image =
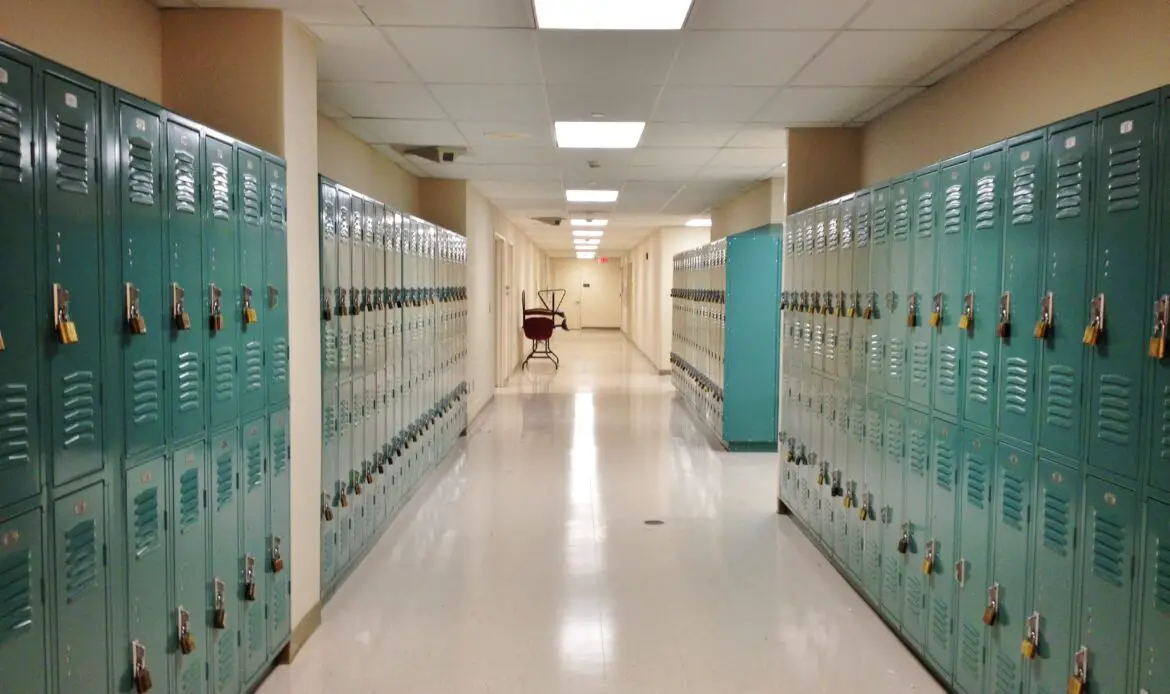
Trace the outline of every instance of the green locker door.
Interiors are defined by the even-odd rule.
[[[51,420],[53,485],[61,484],[103,469],[103,427],[98,414],[102,395],[101,303],[103,294],[99,274],[101,210],[98,187],[98,86],[88,81],[46,71],[43,92],[46,141],[45,145],[44,228],[49,272],[44,299],[50,310],[40,313],[51,318],[45,329],[51,393]],[[79,343],[62,344],[58,326],[60,318],[73,321]]]
[[[825,317],[822,312],[827,296],[826,278],[827,222],[828,207],[823,205],[816,208],[813,213],[811,245],[806,249],[811,252],[810,264],[811,274],[808,284],[812,296],[811,301],[812,312],[809,316],[812,336],[812,358],[811,369],[819,374],[825,371]]]
[[[267,197],[265,211],[265,239],[264,248],[266,289],[264,299],[266,303],[267,322],[264,331],[266,343],[267,396],[270,403],[277,404],[287,403],[289,395],[289,371],[287,237],[286,173],[284,163],[270,155],[265,155],[265,181]]]
[[[866,519],[862,519],[860,512],[863,496],[866,491],[866,472],[865,465],[866,443],[867,397],[864,387],[854,385],[850,393],[848,415],[848,441],[847,446],[849,467],[846,477],[845,491],[851,503],[849,509],[845,511],[848,537],[847,566],[856,579],[863,580],[864,574],[865,546],[864,540]]]
[[[231,142],[210,134],[204,138],[205,158],[203,193],[205,286],[208,315],[204,319],[209,323],[209,387],[211,398],[209,405],[210,425],[213,429],[237,421],[240,403],[237,382],[238,338],[241,321],[237,242],[237,212],[233,203],[232,188],[235,177],[235,158]]]
[[[240,415],[247,418],[265,408],[267,397],[265,363],[265,332],[267,327],[267,302],[264,275],[264,240],[265,194],[263,189],[264,165],[259,153],[239,146],[237,150],[239,179],[236,185],[240,201],[239,232],[240,311],[232,316],[240,329],[238,384]]]
[[[166,459],[159,456],[125,473],[126,538],[127,558],[128,635],[131,640],[139,642],[147,651],[146,663],[166,682],[169,627],[171,623],[168,599],[169,574],[168,567],[168,537],[164,522],[168,515]],[[133,657],[129,644],[118,644],[115,649],[115,661],[123,674],[120,678],[123,684],[118,691],[130,691]]]
[[[962,268],[968,263],[966,233],[968,226],[968,194],[970,171],[969,161],[965,155],[952,163],[944,164],[940,174],[940,187],[942,192],[940,232],[937,239],[936,273],[934,292],[929,305],[923,307],[923,311],[939,311],[939,326],[935,329],[933,365],[936,371],[931,379],[935,412],[957,421],[962,409],[962,366],[960,318],[963,309],[964,279]]]
[[[999,345],[998,392],[999,434],[1022,446],[1032,447],[1036,440],[1038,405],[1037,380],[1040,342],[1032,337],[1032,330],[1040,317],[1039,306],[1044,246],[1043,225],[1045,141],[1039,132],[1009,141],[1007,175],[1010,194],[1004,234],[1002,290],[996,298],[996,311],[985,320],[993,327],[1007,319],[1010,330],[1006,338],[997,337]]]
[[[353,245],[350,230],[350,211],[352,200],[350,193],[345,189],[337,187],[337,273],[338,277],[337,308],[334,319],[338,320],[339,376],[340,382],[349,382],[353,375],[354,326],[353,315],[356,300],[351,296],[352,284]]]
[[[338,528],[340,527],[340,512],[337,485],[336,465],[339,455],[337,390],[335,385],[325,391],[323,399],[323,415],[322,440],[323,448],[321,477],[322,493],[321,552],[322,586],[329,586],[339,567],[337,557]]]
[[[1089,322],[1090,298],[1088,280],[1091,245],[1091,205],[1095,165],[1094,120],[1090,117],[1054,126],[1049,129],[1046,192],[1051,203],[1046,206],[1046,247],[1044,267],[1045,292],[1051,295],[1053,320],[1049,339],[1043,343],[1041,382],[1041,415],[1037,443],[1039,448],[1078,462],[1083,451],[1085,413],[1087,349],[1082,343],[1082,336]]]
[[[340,289],[338,277],[338,251],[337,188],[326,179],[321,178],[319,188],[321,280],[320,295],[320,307],[322,319],[322,467],[321,471],[322,513],[321,534],[322,586],[329,586],[337,569],[336,555],[339,502],[337,490],[338,439],[339,346],[338,326],[345,319],[340,314]]]
[[[956,617],[958,584],[955,567],[959,559],[958,536],[961,432],[958,426],[936,418],[933,422],[932,469],[929,476],[930,490],[929,506],[930,512],[929,531],[923,553],[933,551],[933,565],[927,577],[927,597],[929,609],[927,647],[929,657],[948,678],[953,675],[956,650],[956,631],[959,621]]]
[[[107,620],[107,569],[104,561],[106,538],[105,483],[99,482],[57,500],[54,504],[54,570],[58,579],[55,583],[56,657],[57,684],[59,692],[85,692],[109,687]],[[123,653],[126,647],[119,644],[118,653]],[[163,654],[158,651],[159,663]]]
[[[881,521],[884,527],[881,540],[882,574],[881,605],[887,617],[896,625],[901,624],[905,592],[904,588],[906,561],[906,556],[898,552],[897,548],[904,535],[906,515],[903,506],[903,460],[906,454],[906,414],[903,406],[889,401],[885,406],[882,466],[881,507]]]
[[[883,321],[886,327],[886,345],[885,386],[887,395],[900,400],[905,398],[908,390],[907,361],[909,330],[907,323],[909,313],[913,279],[911,272],[913,248],[911,198],[913,182],[907,179],[890,185],[890,197],[891,239],[889,253],[889,289],[883,300],[886,311]]]
[[[864,459],[865,475],[859,502],[867,513],[863,522],[864,562],[863,585],[869,597],[876,604],[882,600],[882,567],[885,515],[884,499],[882,495],[883,483],[883,462],[885,421],[884,400],[881,396],[870,393],[867,398],[865,433],[866,438]]]
[[[965,311],[969,312],[967,329],[956,328],[961,339],[964,363],[963,416],[966,422],[990,430],[996,425],[996,373],[998,343],[996,328],[1001,276],[1000,263],[1004,229],[1004,205],[1006,185],[1004,171],[1004,150],[1001,144],[973,153],[971,163],[973,185],[967,185],[964,193],[967,211],[963,225],[967,245],[965,294],[959,298],[952,313],[956,320]]]
[[[874,322],[865,317],[864,309],[870,298],[871,284],[870,280],[871,228],[872,217],[870,207],[871,197],[869,193],[858,194],[854,202],[854,259],[852,269],[852,293],[847,296],[847,316],[851,306],[855,314],[850,321],[852,337],[851,367],[849,373],[849,377],[854,385],[862,386],[866,385],[866,366],[868,351],[868,329]]]
[[[0,626],[0,672],[6,673],[3,684],[6,694],[46,694],[48,690],[46,624],[46,615],[43,591],[44,576],[42,562],[43,553],[41,509],[35,509],[17,517],[0,520]]]
[[[1106,307],[1104,339],[1096,348],[1086,348],[1090,355],[1088,464],[1137,480],[1141,457],[1142,388],[1147,344],[1154,328],[1150,303],[1146,301],[1154,247],[1154,188],[1149,169],[1156,168],[1158,111],[1157,93],[1151,93],[1102,110],[1099,134],[1101,151],[1108,153],[1097,161],[1099,185],[1093,207],[1096,242],[1093,294],[1104,297]]]
[[[1088,692],[1123,692],[1132,691],[1128,683],[1132,618],[1133,580],[1140,512],[1136,495],[1132,491],[1089,475],[1086,480],[1086,541],[1081,578],[1080,638],[1073,648],[1086,648],[1088,655]]]
[[[1146,482],[1153,487],[1165,491],[1170,491],[1170,360],[1160,359],[1151,365],[1148,411],[1151,418],[1149,436],[1153,444],[1148,447],[1146,465]],[[1158,264],[1152,298],[1159,299],[1170,294],[1170,185],[1165,177],[1170,171],[1170,89],[1163,89],[1161,129],[1163,183],[1160,187],[1160,217],[1157,228]]]
[[[1024,559],[1030,556],[1030,522],[1036,459],[1031,454],[1001,443],[997,452],[998,473],[995,480],[995,514],[991,580],[998,593],[998,616],[994,625],[990,627],[989,678],[996,694],[1007,694],[1021,691],[1025,670],[1020,652],[1021,640],[1025,634],[1029,563]]]
[[[909,401],[921,408],[930,408],[934,382],[934,367],[932,363],[935,331],[929,324],[934,299],[935,275],[940,200],[939,187],[939,171],[937,167],[931,167],[916,174],[912,185],[911,240],[910,282],[906,296],[905,314],[912,317],[915,324],[907,329],[907,354],[909,375],[908,392]]]
[[[1170,661],[1165,656],[1170,647],[1170,504],[1151,498],[1145,503],[1145,533],[1143,571],[1143,591],[1141,603],[1141,623],[1138,671],[1136,685],[1141,692],[1157,692],[1159,687],[1170,681]]]
[[[333,484],[337,501],[335,520],[337,524],[337,550],[336,563],[338,572],[343,571],[349,564],[351,552],[350,548],[353,524],[353,516],[359,500],[354,496],[351,482],[351,459],[353,454],[352,403],[352,383],[344,380],[339,387],[339,397],[337,431],[338,443],[336,478]]]
[[[232,429],[212,437],[210,453],[211,465],[209,480],[211,487],[211,571],[207,602],[213,611],[221,606],[226,612],[226,628],[212,628],[208,647],[211,670],[212,691],[219,693],[239,691],[242,664],[238,646],[240,629],[242,624],[241,595],[243,589],[239,578],[241,563],[239,487],[239,430]]]
[[[840,243],[835,264],[836,272],[836,280],[831,290],[833,294],[833,305],[836,315],[836,330],[834,343],[836,347],[836,376],[843,383],[847,383],[852,371],[854,343],[853,338],[853,325],[856,319],[851,316],[849,309],[853,291],[853,263],[855,255],[855,201],[851,196],[840,201],[839,216],[839,231]]]
[[[1029,692],[1036,694],[1061,691],[1068,684],[1075,631],[1074,612],[1076,565],[1075,539],[1078,535],[1082,486],[1080,473],[1057,463],[1041,458],[1037,468],[1037,515],[1034,540],[1032,600],[1028,611],[1039,615],[1040,648],[1030,665]]]
[[[176,682],[178,694],[201,694],[206,688],[208,634],[213,625],[212,618],[214,593],[209,597],[207,572],[208,562],[207,476],[205,444],[201,441],[175,452],[171,484],[175,522],[170,523],[174,552],[174,604],[171,610],[168,650],[175,663]],[[186,629],[195,639],[195,652],[184,655],[178,645],[178,635]]]
[[[367,491],[367,485],[363,475],[365,456],[365,376],[358,376],[355,369],[355,376],[351,385],[352,391],[350,410],[351,417],[350,426],[350,466],[347,471],[353,493],[350,498],[351,508],[351,531],[350,544],[352,551],[356,551],[364,545],[367,518],[370,513],[370,495]],[[365,328],[356,328],[355,333]],[[361,324],[360,317],[356,323]]]
[[[267,508],[266,451],[268,443],[266,435],[266,418],[262,416],[243,425],[242,438],[243,465],[242,512],[240,578],[242,605],[240,620],[244,682],[249,682],[265,664],[267,657],[267,642],[266,603],[269,595],[268,576]],[[254,600],[248,600],[248,583],[255,583]]]
[[[904,474],[903,503],[904,513],[901,519],[909,539],[907,553],[904,557],[904,607],[902,615],[902,631],[920,650],[927,643],[928,621],[928,577],[923,569],[933,531],[928,521],[930,484],[928,477],[931,449],[931,420],[929,416],[914,410],[906,409],[906,448]]]
[[[831,378],[837,377],[840,342],[838,332],[839,319],[835,310],[840,288],[839,280],[841,217],[841,204],[835,201],[826,205],[825,260],[825,279],[823,285],[821,305],[824,325],[824,373]]]
[[[834,532],[834,552],[843,566],[847,565],[849,551],[848,546],[849,514],[843,504],[844,494],[848,482],[853,476],[852,465],[849,455],[849,418],[850,396],[848,383],[841,382],[833,384],[836,390],[836,405],[833,435],[835,439],[834,448],[835,461],[833,467],[837,474],[841,496],[834,497],[830,494],[828,501],[832,513]]]
[[[991,495],[995,451],[994,440],[991,436],[965,428],[962,433],[962,487],[960,495],[961,514],[959,547],[958,610],[958,645],[954,680],[958,689],[969,694],[981,694],[987,690],[985,656],[988,640],[988,628],[983,621],[984,611],[988,603],[992,520]]]
[[[204,378],[206,359],[206,341],[209,329],[207,318],[210,308],[204,275],[202,225],[197,186],[203,175],[200,170],[201,135],[199,130],[170,117],[167,122],[168,208],[166,217],[168,237],[170,285],[169,307],[176,313],[186,313],[190,321],[190,329],[180,329],[178,324],[169,321],[166,333],[169,338],[169,409],[172,441],[187,441],[203,432],[207,418],[207,390]]]
[[[39,250],[34,243],[8,242],[0,256],[0,293],[6,297],[22,297],[26,300],[0,302],[0,333],[6,348],[0,355],[0,418],[8,424],[0,432],[0,507],[36,495],[43,484],[40,423],[38,411],[40,358],[37,327],[44,299],[37,275]],[[33,173],[33,130],[34,124],[33,75],[29,65],[0,51],[0,67],[9,77],[0,87],[0,219],[4,219],[6,239],[35,239],[35,183]],[[35,677],[30,677],[30,692],[38,686]],[[23,652],[24,645],[12,648],[12,653]]]
[[[268,655],[274,656],[288,639],[291,628],[290,597],[290,581],[292,568],[291,535],[291,502],[288,409],[282,409],[269,416],[269,459],[271,463],[271,482],[269,486],[269,548],[264,568],[272,574],[269,580],[269,624]]]
[[[890,279],[890,253],[891,245],[890,232],[889,187],[874,189],[871,199],[872,233],[871,240],[870,265],[871,295],[863,301],[863,318],[867,326],[867,361],[868,365],[867,386],[870,393],[882,393],[885,389],[885,365],[888,331],[886,324],[887,315],[891,313],[887,306],[892,285]],[[869,320],[864,318],[867,311],[870,316]]]

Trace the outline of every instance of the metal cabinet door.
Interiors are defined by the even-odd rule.
[[[885,406],[882,466],[881,507],[880,520],[883,526],[881,542],[882,568],[881,606],[888,619],[896,625],[901,625],[904,598],[906,557],[896,549],[904,534],[906,513],[903,503],[904,461],[906,453],[906,418],[904,406],[893,402],[887,402]]]
[[[835,263],[836,271],[836,281],[833,286],[833,306],[837,320],[835,337],[836,353],[836,377],[845,383],[850,377],[853,364],[853,325],[861,317],[850,310],[853,293],[853,266],[856,242],[855,219],[855,199],[850,196],[841,200],[839,210],[839,249]]]
[[[240,576],[242,563],[241,556],[239,483],[240,475],[238,430],[231,429],[211,437],[209,483],[211,490],[210,520],[211,524],[209,602],[213,610],[220,606],[226,611],[226,628],[212,628],[210,639],[211,690],[218,693],[239,691],[241,685],[242,661],[238,648],[240,631],[243,619]]]
[[[337,309],[335,314],[338,325],[338,378],[340,382],[348,382],[353,376],[354,324],[353,315],[355,301],[351,294],[353,287],[352,263],[353,257],[353,240],[350,229],[350,220],[352,200],[351,194],[339,186],[336,191],[337,203],[336,223],[337,227],[337,252],[336,261],[338,290],[337,295]]]
[[[853,576],[862,582],[864,576],[865,544],[865,526],[868,520],[868,507],[865,512],[866,518],[862,518],[861,508],[867,488],[865,459],[866,449],[867,396],[864,387],[853,386],[849,396],[847,453],[849,466],[846,478],[845,492],[851,501],[849,509],[846,513],[848,539],[847,564]]]
[[[33,135],[36,104],[33,95],[33,71],[30,65],[6,54],[0,48],[0,68],[8,78],[0,86],[0,209],[0,217],[5,224],[4,246],[0,256],[0,295],[24,299],[0,301],[0,335],[6,347],[0,356],[0,419],[10,425],[0,430],[0,507],[36,495],[44,482],[39,411],[41,356],[38,343],[41,308],[47,300],[40,285],[38,256],[46,251],[37,244],[21,240],[37,238]],[[44,689],[33,674],[29,676],[29,690]]]
[[[840,344],[839,327],[843,322],[838,315],[837,304],[840,290],[839,277],[841,257],[842,206],[838,200],[827,204],[826,215],[825,248],[825,278],[822,291],[821,308],[825,328],[824,333],[824,373],[831,378],[837,378]]]
[[[178,690],[179,694],[200,694],[206,690],[208,630],[213,627],[214,589],[210,590],[206,574],[208,565],[208,540],[206,443],[199,441],[175,452],[171,480],[172,507],[174,511],[170,530],[174,556],[173,584],[174,588],[174,602],[170,611],[168,647]],[[176,642],[183,622],[194,638],[196,648],[192,653],[184,655]]]
[[[237,209],[233,200],[233,186],[236,179],[236,160],[232,142],[208,134],[204,139],[205,159],[203,192],[204,224],[204,273],[207,283],[209,334],[210,381],[209,388],[211,392],[210,425],[213,429],[236,421],[239,414],[240,398],[237,381],[238,346],[242,313],[240,303],[238,239],[239,230]]]
[[[338,393],[335,385],[323,393],[322,452],[321,485],[322,489],[321,554],[322,586],[330,586],[339,567],[337,554],[338,532],[341,522],[340,500],[337,487],[338,478],[336,468],[339,457],[338,410]]]
[[[1005,150],[1001,144],[972,154],[970,173],[972,184],[965,186],[966,211],[963,226],[967,247],[964,292],[952,313],[957,316],[967,311],[969,324],[966,330],[958,329],[963,356],[962,383],[962,408],[964,421],[986,429],[996,426],[997,369],[999,341],[996,336],[1001,280],[1001,254],[1004,241],[1006,185],[1004,168]]]
[[[890,278],[890,254],[891,244],[890,232],[889,187],[874,189],[871,198],[872,233],[870,256],[870,281],[871,293],[863,305],[863,318],[867,313],[871,318],[866,319],[867,331],[867,386],[870,392],[885,392],[885,365],[888,331],[886,318],[891,313],[887,305],[892,286]]]
[[[58,579],[55,583],[56,668],[58,691],[67,692],[92,691],[94,687],[109,688],[107,617],[108,613],[107,589],[108,573],[103,559],[106,548],[106,517],[105,482],[99,482],[59,499],[54,504],[54,571]]]
[[[240,416],[247,418],[264,409],[267,399],[267,380],[265,370],[265,332],[267,328],[267,302],[264,275],[265,270],[264,251],[264,220],[265,216],[264,165],[260,153],[241,146],[237,147],[237,190],[241,202],[238,227],[240,312],[231,316],[239,327],[239,341],[238,351],[242,363],[238,373],[238,385]]]
[[[352,405],[352,383],[344,380],[339,387],[338,402],[336,476],[332,484],[337,502],[335,518],[337,537],[336,570],[339,574],[349,565],[351,554],[350,548],[354,513],[358,502],[352,491],[351,470],[353,452]]]
[[[168,599],[170,576],[168,563],[169,539],[163,520],[168,517],[168,486],[165,457],[157,457],[125,473],[125,488],[127,580],[129,638],[145,647],[147,652],[146,662],[162,681],[166,680],[171,618]],[[128,644],[117,644],[114,660],[125,675],[119,678],[129,683],[133,664],[133,655]]]
[[[870,393],[866,397],[865,452],[864,462],[865,474],[860,497],[862,506],[866,511],[866,517],[863,523],[864,545],[864,567],[863,586],[871,600],[878,604],[882,596],[882,565],[885,516],[883,492],[883,466],[885,414],[884,400],[881,396]]]
[[[44,600],[43,525],[41,509],[35,509],[18,516],[0,521],[0,613],[0,674],[0,685],[7,694],[45,694],[48,690],[46,608]]]
[[[346,470],[352,492],[350,499],[351,507],[351,532],[350,541],[351,551],[355,552],[364,545],[367,536],[366,529],[367,518],[370,513],[370,495],[367,491],[364,476],[366,464],[365,434],[366,422],[365,408],[366,404],[365,385],[365,376],[357,376],[356,372],[351,386],[350,423],[350,453],[349,466]]]
[[[273,657],[283,646],[291,632],[290,590],[293,555],[291,541],[291,501],[289,439],[289,410],[282,409],[270,414],[268,422],[268,458],[270,462],[270,476],[268,508],[268,551],[264,568],[270,574],[268,580],[268,594],[269,598],[268,617],[269,622],[268,655]]]
[[[854,384],[864,386],[867,382],[868,333],[873,321],[866,315],[865,308],[871,297],[871,252],[872,230],[871,195],[867,192],[858,195],[854,201],[854,243],[851,288],[851,292],[847,296],[847,315],[851,307],[855,316],[850,320],[852,336],[852,351],[848,376]]]
[[[889,290],[883,299],[886,310],[884,320],[887,332],[885,362],[885,388],[888,396],[901,400],[906,397],[908,388],[907,359],[909,337],[908,316],[911,308],[910,295],[914,291],[912,270],[913,252],[912,220],[913,214],[911,210],[912,181],[908,179],[891,184],[890,197],[891,238],[889,256]]]
[[[906,451],[903,472],[903,516],[901,520],[908,540],[907,551],[904,557],[904,606],[902,614],[902,631],[920,651],[927,642],[928,622],[928,607],[927,603],[928,577],[923,570],[931,533],[928,502],[930,493],[931,419],[929,415],[914,410],[906,409]]]
[[[962,435],[958,426],[936,418],[933,422],[932,469],[927,481],[930,485],[929,502],[929,528],[924,550],[932,560],[929,573],[925,573],[928,616],[927,652],[929,657],[948,678],[953,675],[956,652],[956,631],[959,621],[956,617],[958,582],[955,567],[959,557],[958,533]]]
[[[265,155],[265,190],[266,188],[264,257],[266,286],[263,299],[267,315],[264,334],[266,345],[267,396],[270,403],[281,404],[288,401],[289,391],[288,282],[287,264],[288,260],[286,174],[284,164],[270,155]]]
[[[1025,670],[1020,652],[1021,640],[1025,634],[1031,532],[1031,505],[1034,493],[1035,459],[1033,455],[1001,442],[997,452],[997,472],[995,481],[994,542],[992,553],[992,584],[998,588],[998,614],[995,624],[990,628],[989,677],[998,692],[1018,692],[1024,680]]]
[[[243,652],[243,682],[248,683],[267,662],[267,603],[269,594],[268,567],[269,549],[267,539],[268,522],[266,456],[268,445],[266,434],[266,417],[262,416],[243,425],[241,434],[242,466],[242,489],[241,528],[242,556],[240,561],[241,609],[240,621]],[[247,596],[249,583],[255,583],[255,600],[249,600]]]
[[[834,535],[833,548],[842,565],[847,565],[849,532],[849,513],[843,502],[847,487],[847,481],[853,477],[853,466],[849,454],[849,423],[850,391],[847,383],[839,382],[835,384],[836,390],[836,406],[833,429],[835,462],[834,466],[837,472],[837,490],[839,495],[828,499],[832,512]]]
[[[992,491],[995,450],[994,437],[966,428],[962,433],[962,487],[960,493],[960,528],[958,570],[958,645],[954,680],[958,689],[969,694],[982,694],[986,689],[985,653],[988,641],[988,629],[983,620],[990,585],[992,520]]]
[[[928,323],[933,305],[935,282],[935,266],[938,242],[939,208],[942,202],[939,190],[939,171],[937,167],[930,167],[916,174],[912,184],[911,243],[910,281],[906,298],[907,304],[905,311],[907,318],[908,400],[919,408],[930,408],[934,388],[933,359],[935,331]]]
[[[1147,406],[1151,428],[1148,435],[1153,445],[1147,446],[1144,473],[1145,481],[1153,487],[1165,491],[1170,491],[1170,359],[1159,359],[1150,366],[1150,386],[1148,394],[1150,401]],[[1170,87],[1162,90],[1161,133],[1163,182],[1157,194],[1160,211],[1156,234],[1158,251],[1158,263],[1153,290],[1154,299],[1170,298],[1170,178],[1166,177],[1170,169]]]
[[[828,207],[822,204],[813,211],[811,231],[811,248],[805,248],[812,253],[810,259],[811,276],[809,280],[809,286],[812,297],[809,321],[811,325],[812,355],[811,369],[818,373],[824,373],[825,367],[826,318],[822,313],[826,297]]]
[[[1145,541],[1143,546],[1142,577],[1141,619],[1138,669],[1136,686],[1140,692],[1154,692],[1170,680],[1170,661],[1165,656],[1170,647],[1170,505],[1154,498],[1148,498],[1145,503]]]
[[[965,155],[957,161],[944,165],[940,174],[941,204],[941,220],[938,224],[936,271],[934,293],[922,309],[929,315],[938,312],[938,326],[934,330],[934,350],[932,363],[935,371],[931,379],[934,410],[945,416],[956,419],[962,414],[963,368],[960,316],[962,312],[965,274],[970,262],[967,240],[968,228],[968,193],[970,174],[970,163]]]

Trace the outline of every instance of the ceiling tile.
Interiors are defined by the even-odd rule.
[[[660,90],[659,87],[626,84],[598,85],[550,85],[544,87],[553,121],[569,120],[582,121],[592,120],[592,113],[602,113],[605,121],[648,121],[652,113]]]
[[[926,91],[926,87],[907,87],[902,89],[890,98],[882,102],[873,108],[857,117],[857,121],[863,123],[868,122],[908,100]]]
[[[786,87],[756,115],[755,121],[775,123],[843,123],[877,104],[897,91],[897,87]]]
[[[866,4],[867,0],[696,0],[687,25],[688,29],[790,30],[804,29],[836,29],[841,27]]]
[[[444,178],[454,178],[475,181],[530,183],[550,182],[559,180],[559,169],[554,166],[502,165],[440,164],[415,159],[432,176]]]
[[[700,169],[700,165],[672,165],[668,166],[634,166],[630,168],[627,175],[629,180],[634,181],[687,181],[696,177]]]
[[[1011,21],[1006,23],[1003,28],[1019,30],[1025,29],[1057,12],[1061,11],[1072,4],[1073,0],[1043,0],[1031,9],[1018,16]]]
[[[548,112],[543,90],[540,86],[466,85],[435,84],[430,87],[431,93],[451,118],[456,120],[469,121],[480,119],[493,121],[548,122]]]
[[[563,188],[558,181],[535,182],[521,183],[506,181],[481,181],[475,183],[474,187],[488,197],[494,199],[498,198],[514,200],[528,200],[530,205],[532,200],[563,198]]]
[[[767,178],[774,167],[763,164],[763,166],[748,166],[744,167],[738,166],[729,167],[725,166],[708,166],[701,168],[696,177],[700,180],[721,181],[753,181]]]
[[[773,168],[787,161],[787,149],[747,148],[723,148],[709,161],[709,166],[718,167],[752,167],[756,166]]]
[[[1040,1],[1035,0],[874,0],[867,9],[851,24],[850,29],[995,29],[1014,19]]]
[[[359,0],[366,14],[377,24],[404,26],[513,27],[530,28],[535,26],[530,0]]]
[[[677,165],[686,166],[690,165],[701,166],[707,163],[719,151],[714,148],[650,148],[642,147],[637,150],[634,160],[635,165],[650,166],[668,166]]]
[[[379,138],[378,142],[402,144],[425,145],[466,146],[466,140],[456,126],[451,121],[431,120],[399,120],[377,119],[358,119],[359,124]]]
[[[656,213],[666,205],[682,188],[683,184],[675,182],[659,182],[629,181],[622,189],[617,205],[617,211],[623,213]]]
[[[388,27],[383,30],[424,82],[471,84],[538,84],[542,82],[534,38],[534,30],[506,29],[398,28]]]
[[[550,84],[636,84],[659,85],[665,82],[675,55],[682,32],[600,31],[538,31],[537,40],[545,81]]]
[[[648,123],[641,141],[642,147],[722,147],[735,135],[740,126],[736,124],[676,123]]]
[[[310,27],[320,41],[317,52],[318,62],[318,80],[323,81],[413,82],[417,81],[410,69],[377,28],[372,27],[319,25]]]
[[[685,32],[682,46],[670,74],[670,84],[729,86],[777,86],[787,83],[808,60],[832,37],[833,33],[828,31],[787,32],[740,31],[704,31],[700,32]]]
[[[840,34],[793,82],[798,85],[821,86],[896,86],[909,84],[965,50],[985,36],[986,32],[974,31],[848,31]]]
[[[971,47],[943,65],[916,81],[919,85],[929,86],[973,63],[989,53],[1003,43],[1015,36],[1019,32],[1013,31],[995,31],[990,33]]]
[[[431,119],[446,117],[443,111],[422,84],[399,84],[348,82],[322,82],[318,84],[319,96],[354,117]]]
[[[456,124],[473,147],[484,145],[502,148],[520,148],[531,147],[550,148],[555,147],[552,122],[497,122],[461,121]],[[528,135],[522,138],[512,137],[516,135]]]
[[[770,124],[747,124],[742,127],[729,142],[724,144],[729,147],[748,147],[787,148],[788,132],[786,128]]]
[[[372,144],[380,142],[378,136],[368,129],[363,126],[361,121],[353,118],[340,118],[335,120],[338,125],[351,134],[363,141]]]
[[[189,5],[207,8],[241,8],[274,9],[286,11],[299,21],[308,24],[369,25],[370,23],[353,0],[190,0]]]
[[[551,147],[521,147],[510,145],[489,145],[475,145],[460,160],[466,163],[475,164],[533,164],[554,165],[558,163],[556,150]]]
[[[346,112],[323,99],[319,98],[318,101],[318,112],[327,117],[333,119],[348,117]]]
[[[709,122],[722,123],[747,121],[776,93],[775,89],[764,87],[713,87],[667,86],[663,90],[653,116],[653,121],[682,123],[693,122]]]

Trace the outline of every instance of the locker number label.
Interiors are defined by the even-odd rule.
[[[141,118],[137,118],[135,121],[135,126],[138,131],[146,131],[146,124],[145,120]]]
[[[1030,160],[1030,156],[1031,152],[1027,150],[1026,150],[1021,153],[1020,159],[1025,162]]]
[[[3,68],[0,68],[0,84],[7,84],[9,81],[9,75],[7,70]]]
[[[1104,502],[1109,506],[1116,506],[1117,502],[1117,497],[1112,493],[1106,493],[1104,496]]]
[[[4,534],[0,540],[0,545],[7,547],[11,547],[16,545],[20,538],[19,531],[12,530]]]
[[[1133,131],[1134,124],[1133,120],[1125,120],[1120,125],[1120,134],[1127,134]]]
[[[88,508],[88,505],[86,501],[81,501],[75,505],[75,512],[77,515],[81,515],[87,512]]]
[[[76,95],[72,93],[66,93],[64,96],[64,101],[66,105],[71,108],[77,108],[78,104],[78,100]]]
[[[1065,149],[1070,149],[1076,146],[1077,140],[1075,136],[1066,138],[1065,143]]]

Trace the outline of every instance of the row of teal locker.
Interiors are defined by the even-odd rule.
[[[285,170],[282,160],[15,47],[0,43],[0,235],[0,293],[26,300],[0,302],[0,684],[3,692],[97,691],[237,692],[254,680],[288,639],[288,540],[288,373]]]

